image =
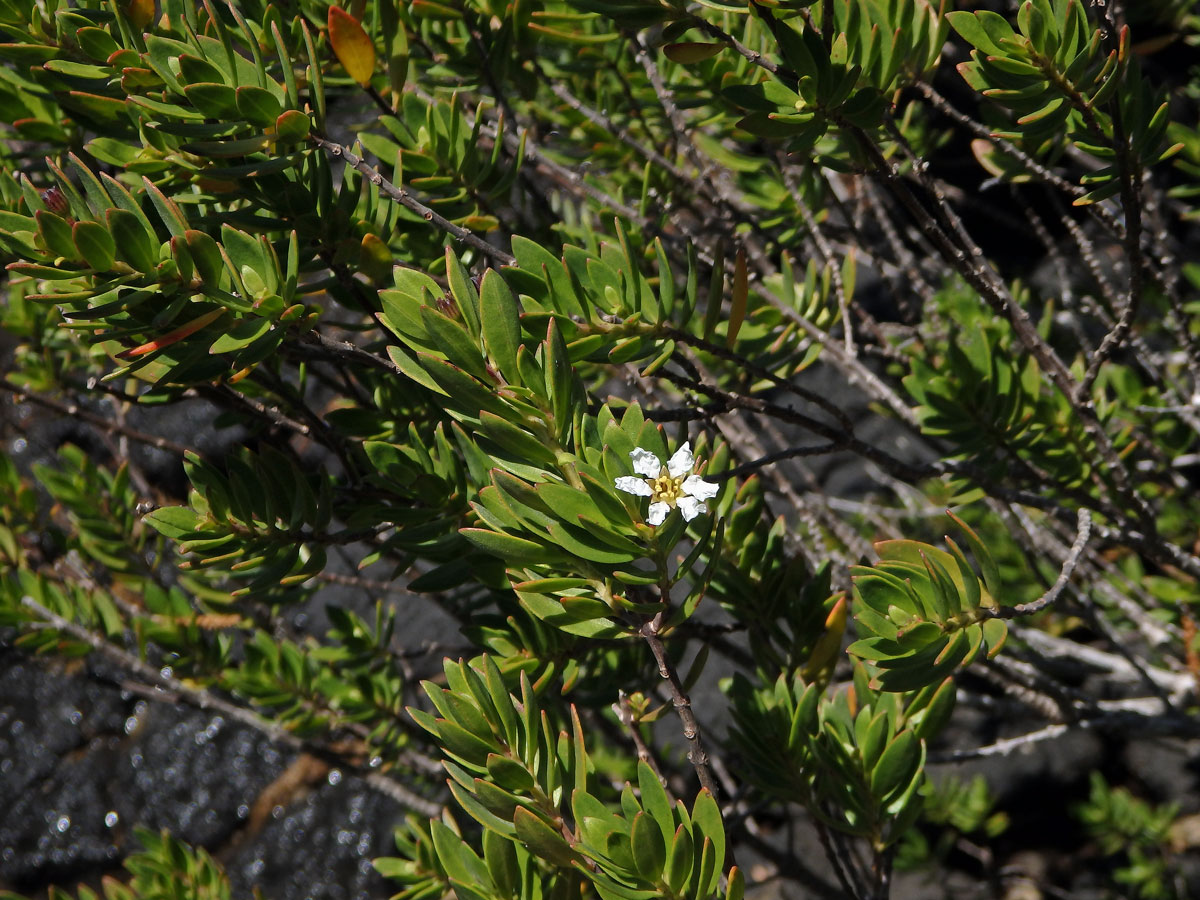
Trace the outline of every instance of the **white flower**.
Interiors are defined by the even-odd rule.
[[[719,491],[718,485],[705,481],[693,473],[695,462],[689,442],[685,442],[664,466],[653,453],[642,448],[636,448],[630,452],[633,470],[644,478],[625,476],[615,479],[617,489],[639,496],[652,497],[647,516],[647,524],[658,527],[665,520],[671,509],[678,507],[686,522],[707,511],[705,501],[715,496]]]

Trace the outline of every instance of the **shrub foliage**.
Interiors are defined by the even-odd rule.
[[[933,3],[928,0],[421,0],[328,5],[326,0],[0,0],[0,103],[6,128],[0,184],[0,247],[7,263],[3,327],[12,344],[1,385],[14,402],[76,420],[79,438],[31,467],[19,451],[0,458],[0,625],[22,652],[104,656],[143,681],[364,772],[414,811],[379,870],[407,898],[741,898],[747,859],[817,895],[886,898],[900,841],[910,861],[940,822],[993,838],[986,786],[971,782],[977,816],[955,819],[929,780],[929,763],[993,755],[1085,726],[1131,737],[1194,735],[1200,385],[1199,268],[1181,250],[1195,235],[1200,84],[1174,54],[1200,40],[1186,2]],[[213,861],[148,831],[113,897],[227,894]],[[1132,841],[1100,781],[1081,814],[1105,854],[1137,849],[1121,884],[1170,896],[1169,808]],[[461,623],[463,654],[413,679],[409,609],[432,602]],[[829,866],[800,861],[761,822],[782,815],[818,832]],[[1010,711],[1009,738],[994,744],[953,727],[956,703]],[[319,629],[296,627],[292,612],[326,605]]]

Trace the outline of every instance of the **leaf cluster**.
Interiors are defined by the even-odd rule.
[[[450,826],[433,821],[430,834],[449,885],[458,895],[483,898],[558,896],[570,886],[589,881],[600,897],[629,900],[657,897],[682,898],[741,897],[743,879],[735,867],[728,872],[728,888],[719,892],[717,883],[724,873],[725,837],[718,805],[703,789],[690,810],[680,801],[673,802],[648,764],[639,762],[637,789],[627,782],[619,798],[619,813],[600,798],[579,715],[572,706],[567,727],[556,730],[546,710],[540,709],[528,676],[520,675],[520,697],[509,693],[498,666],[485,654],[478,665],[445,661],[446,689],[426,682],[424,688],[439,716],[409,709],[416,722],[436,737],[445,754],[450,790],[459,806],[484,828],[482,858]],[[430,869],[417,845],[408,845],[415,868],[399,860],[382,860],[381,869],[407,880]]]
[[[0,639],[30,653],[103,656],[135,677],[360,772],[419,810],[454,804],[397,831],[398,856],[376,864],[410,898],[741,898],[737,851],[751,845],[786,879],[792,850],[761,841],[760,815],[809,816],[845,895],[880,900],[922,817],[987,841],[994,823],[985,784],[929,786],[928,749],[963,698],[984,702],[964,669],[992,657],[992,687],[1038,716],[1057,697],[1071,726],[1185,733],[1186,717],[1142,712],[1193,705],[1196,491],[1197,267],[1184,261],[1200,164],[1195,79],[1168,78],[1146,29],[1155,20],[1194,44],[1199,22],[1174,0],[1127,8],[1129,27],[1077,0],[1022,0],[1009,15],[918,0],[660,0],[414,0],[410,3],[236,0],[0,0],[0,250],[8,274],[0,322],[15,346],[0,389],[17,398],[0,466]],[[1127,883],[1161,896],[1165,814],[1098,787],[1082,815],[1105,852],[1128,852]],[[211,860],[149,835],[122,896],[226,892]],[[409,624],[423,603],[456,621],[466,642],[437,672]],[[50,453],[27,448],[26,402],[73,421],[72,441]],[[1064,685],[1060,657],[1087,657],[1097,686]],[[934,545],[946,506],[957,506],[966,543]],[[1016,637],[1022,665],[1002,657],[1010,618],[1045,612]],[[635,466],[656,500],[674,509],[660,525],[630,485]],[[686,476],[718,487],[703,508],[678,503]],[[682,476],[666,464],[686,443],[695,460]],[[712,670],[728,675],[723,696],[699,689]],[[169,462],[157,469],[129,445],[147,444]],[[447,787],[428,782],[432,756],[443,760]],[[735,720],[727,736],[719,726],[724,696]]]

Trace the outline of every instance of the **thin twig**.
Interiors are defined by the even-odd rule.
[[[1056,723],[1017,737],[1001,740],[989,745],[963,750],[954,750],[929,753],[928,763],[942,763],[957,762],[994,756],[1008,756],[1019,748],[1031,745],[1042,741],[1054,739],[1070,731],[1070,726],[1062,723]],[[1079,727],[1087,727],[1086,722],[1079,722]]]
[[[725,44],[749,61],[776,76],[795,81],[797,76],[786,67],[782,67],[757,52],[745,47],[742,43],[715,24],[697,16],[690,22],[693,26]]]
[[[125,425],[111,417],[102,416],[88,411],[75,402],[64,402],[48,396],[31,391],[5,379],[0,379],[0,388],[14,394],[17,401],[24,400],[60,413],[68,417],[87,422],[106,431],[124,436],[136,441],[180,457],[186,453],[197,451],[163,437],[146,433]]]
[[[1046,608],[1056,600],[1068,583],[1086,547],[1091,534],[1092,519],[1089,511],[1082,507],[1078,510],[1077,521],[1077,535],[1063,564],[1059,575],[1052,587],[1036,600],[1027,603],[1006,607],[998,607],[990,609],[990,617],[1007,619],[1036,614]]]
[[[914,484],[922,478],[936,473],[936,468],[911,465],[864,441],[798,411],[757,398],[729,392],[712,385],[663,369],[663,377],[677,385],[720,400],[730,409],[740,409],[765,415],[803,427],[831,441],[840,443],[841,449],[854,453],[874,462],[906,481]]]
[[[941,223],[933,217],[910,190],[891,161],[887,159],[872,138],[856,126],[843,122],[837,123],[845,130],[855,135],[859,144],[936,247],[991,307],[1009,321],[1018,339],[1034,357],[1054,385],[1070,403],[1105,463],[1105,472],[1120,496],[1137,514],[1142,526],[1148,530],[1154,527],[1154,514],[1146,502],[1133,488],[1130,477],[1101,422],[1091,398],[1077,398],[1077,384],[1056,351],[1039,334],[1027,311],[1012,297],[1000,276],[987,261],[982,250],[966,231],[957,215],[945,201],[937,184],[926,174],[924,162],[917,158],[894,122],[888,119],[889,132],[913,162],[913,173],[934,201]]]
[[[830,442],[818,445],[799,447],[793,447],[765,455],[733,468],[719,473],[711,473],[706,476],[709,480],[718,482],[734,478],[739,478],[755,472],[764,467],[783,460],[803,457],[829,454],[844,449],[840,444]]]
[[[624,690],[619,690],[618,695],[618,702],[612,704],[612,709],[618,720],[626,730],[635,747],[638,759],[646,763],[661,783],[666,783],[657,760],[642,736],[638,725],[634,720],[633,710],[628,696]]]
[[[325,757],[333,756],[341,765],[363,775],[372,787],[390,796],[406,807],[425,816],[436,817],[441,815],[442,807],[414,793],[402,785],[350,760],[330,748],[301,739],[281,726],[251,711],[216,696],[206,690],[195,688],[139,658],[83,627],[53,612],[29,596],[23,596],[20,602],[45,623],[57,630],[85,643],[94,650],[149,683],[161,687],[176,697],[199,709],[216,711],[265,735],[274,742]]]
[[[1166,713],[1172,712],[1174,705],[1166,690],[1157,683],[1141,660],[1126,645],[1126,640],[1099,614],[1094,603],[1085,593],[1080,599],[1080,604],[1090,625],[1103,635],[1108,643],[1119,656],[1124,659],[1137,674],[1143,683],[1161,702]]]
[[[681,723],[684,736],[690,746],[687,756],[695,771],[702,786],[716,798],[718,789],[710,768],[698,723],[692,710],[691,701],[677,673],[666,652],[665,646],[659,634],[665,617],[662,612],[645,622],[641,629],[641,633],[655,658],[659,674],[667,684],[673,704]]]
[[[638,155],[660,167],[677,180],[691,183],[691,179],[676,165],[656,150],[640,141],[626,128],[618,125],[607,116],[584,103],[576,97],[561,83],[550,81],[550,90],[562,101],[594,125],[608,132],[614,137],[634,150]]]
[[[981,123],[960,112],[928,82],[921,81],[914,85],[939,111],[980,138],[987,141],[1007,155],[1019,162],[1029,171],[1056,188],[1076,198],[1086,196],[1087,190],[1068,181],[1006,139],[998,136]],[[1108,209],[1099,204],[1090,204],[1089,209],[1119,238],[1124,238],[1124,227]]]
[[[1194,737],[1200,733],[1200,725],[1193,716],[1179,715],[1158,715],[1119,710],[1079,720],[1070,724],[1056,723],[1028,733],[971,749],[933,752],[928,755],[928,763],[951,763],[997,756],[1006,756],[1023,747],[1060,737],[1072,730],[1107,730],[1137,738],[1166,737]]]
[[[695,347],[723,360],[733,363],[738,369],[760,380],[766,381],[815,405],[834,418],[848,432],[852,431],[854,425],[843,409],[826,397],[814,391],[809,390],[756,364],[744,356],[721,345],[667,325],[665,329],[667,336],[679,343]]]
[[[394,185],[377,170],[344,146],[314,133],[309,135],[309,141],[336,159],[341,159],[361,174],[378,189],[379,193],[417,214],[455,239],[481,252],[500,265],[509,266],[515,265],[516,259],[505,251],[493,246],[472,232],[453,223],[412,196],[406,189]]]
[[[241,408],[260,418],[270,422],[277,427],[292,431],[305,437],[313,436],[313,428],[309,425],[292,418],[275,408],[250,395],[236,391],[223,383],[214,387],[202,386],[198,389],[200,394],[228,406]]]
[[[1037,666],[1009,655],[1003,655],[986,661],[975,669],[977,676],[1000,689],[1005,697],[1014,699],[1050,721],[1059,723],[1077,720],[1079,716],[1079,697]]]
[[[841,267],[837,263],[832,249],[820,228],[813,213],[804,201],[800,188],[791,175],[791,170],[781,166],[784,178],[792,195],[793,202],[812,238],[822,259],[830,273],[844,333],[843,338],[844,348],[848,356],[857,356],[857,348],[854,341],[853,328],[850,319],[849,306],[841,271]],[[887,345],[881,341],[881,345]]]
[[[403,375],[402,371],[391,361],[348,342],[335,340],[317,331],[309,331],[302,336],[301,342],[318,348],[329,358],[345,363],[354,363],[381,370],[391,375]]]
[[[1076,401],[1082,403],[1090,398],[1092,387],[1103,365],[1123,343],[1141,306],[1144,284],[1144,272],[1145,262],[1141,246],[1142,222],[1140,185],[1142,176],[1140,167],[1131,152],[1130,142],[1123,124],[1120,101],[1111,105],[1116,161],[1120,179],[1120,192],[1126,224],[1123,244],[1129,272],[1128,294],[1116,325],[1104,338],[1090,361],[1077,389]]]
[[[842,888],[848,898],[859,898],[863,896],[856,878],[852,882],[851,877],[855,871],[852,861],[844,860],[840,853],[840,848],[836,849],[833,844],[828,826],[818,818],[813,819],[820,842]]]

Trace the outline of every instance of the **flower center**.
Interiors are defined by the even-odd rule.
[[[664,467],[660,476],[650,482],[653,493],[651,502],[666,502],[670,507],[675,508],[678,499],[682,494],[682,485],[685,477],[673,478]]]

